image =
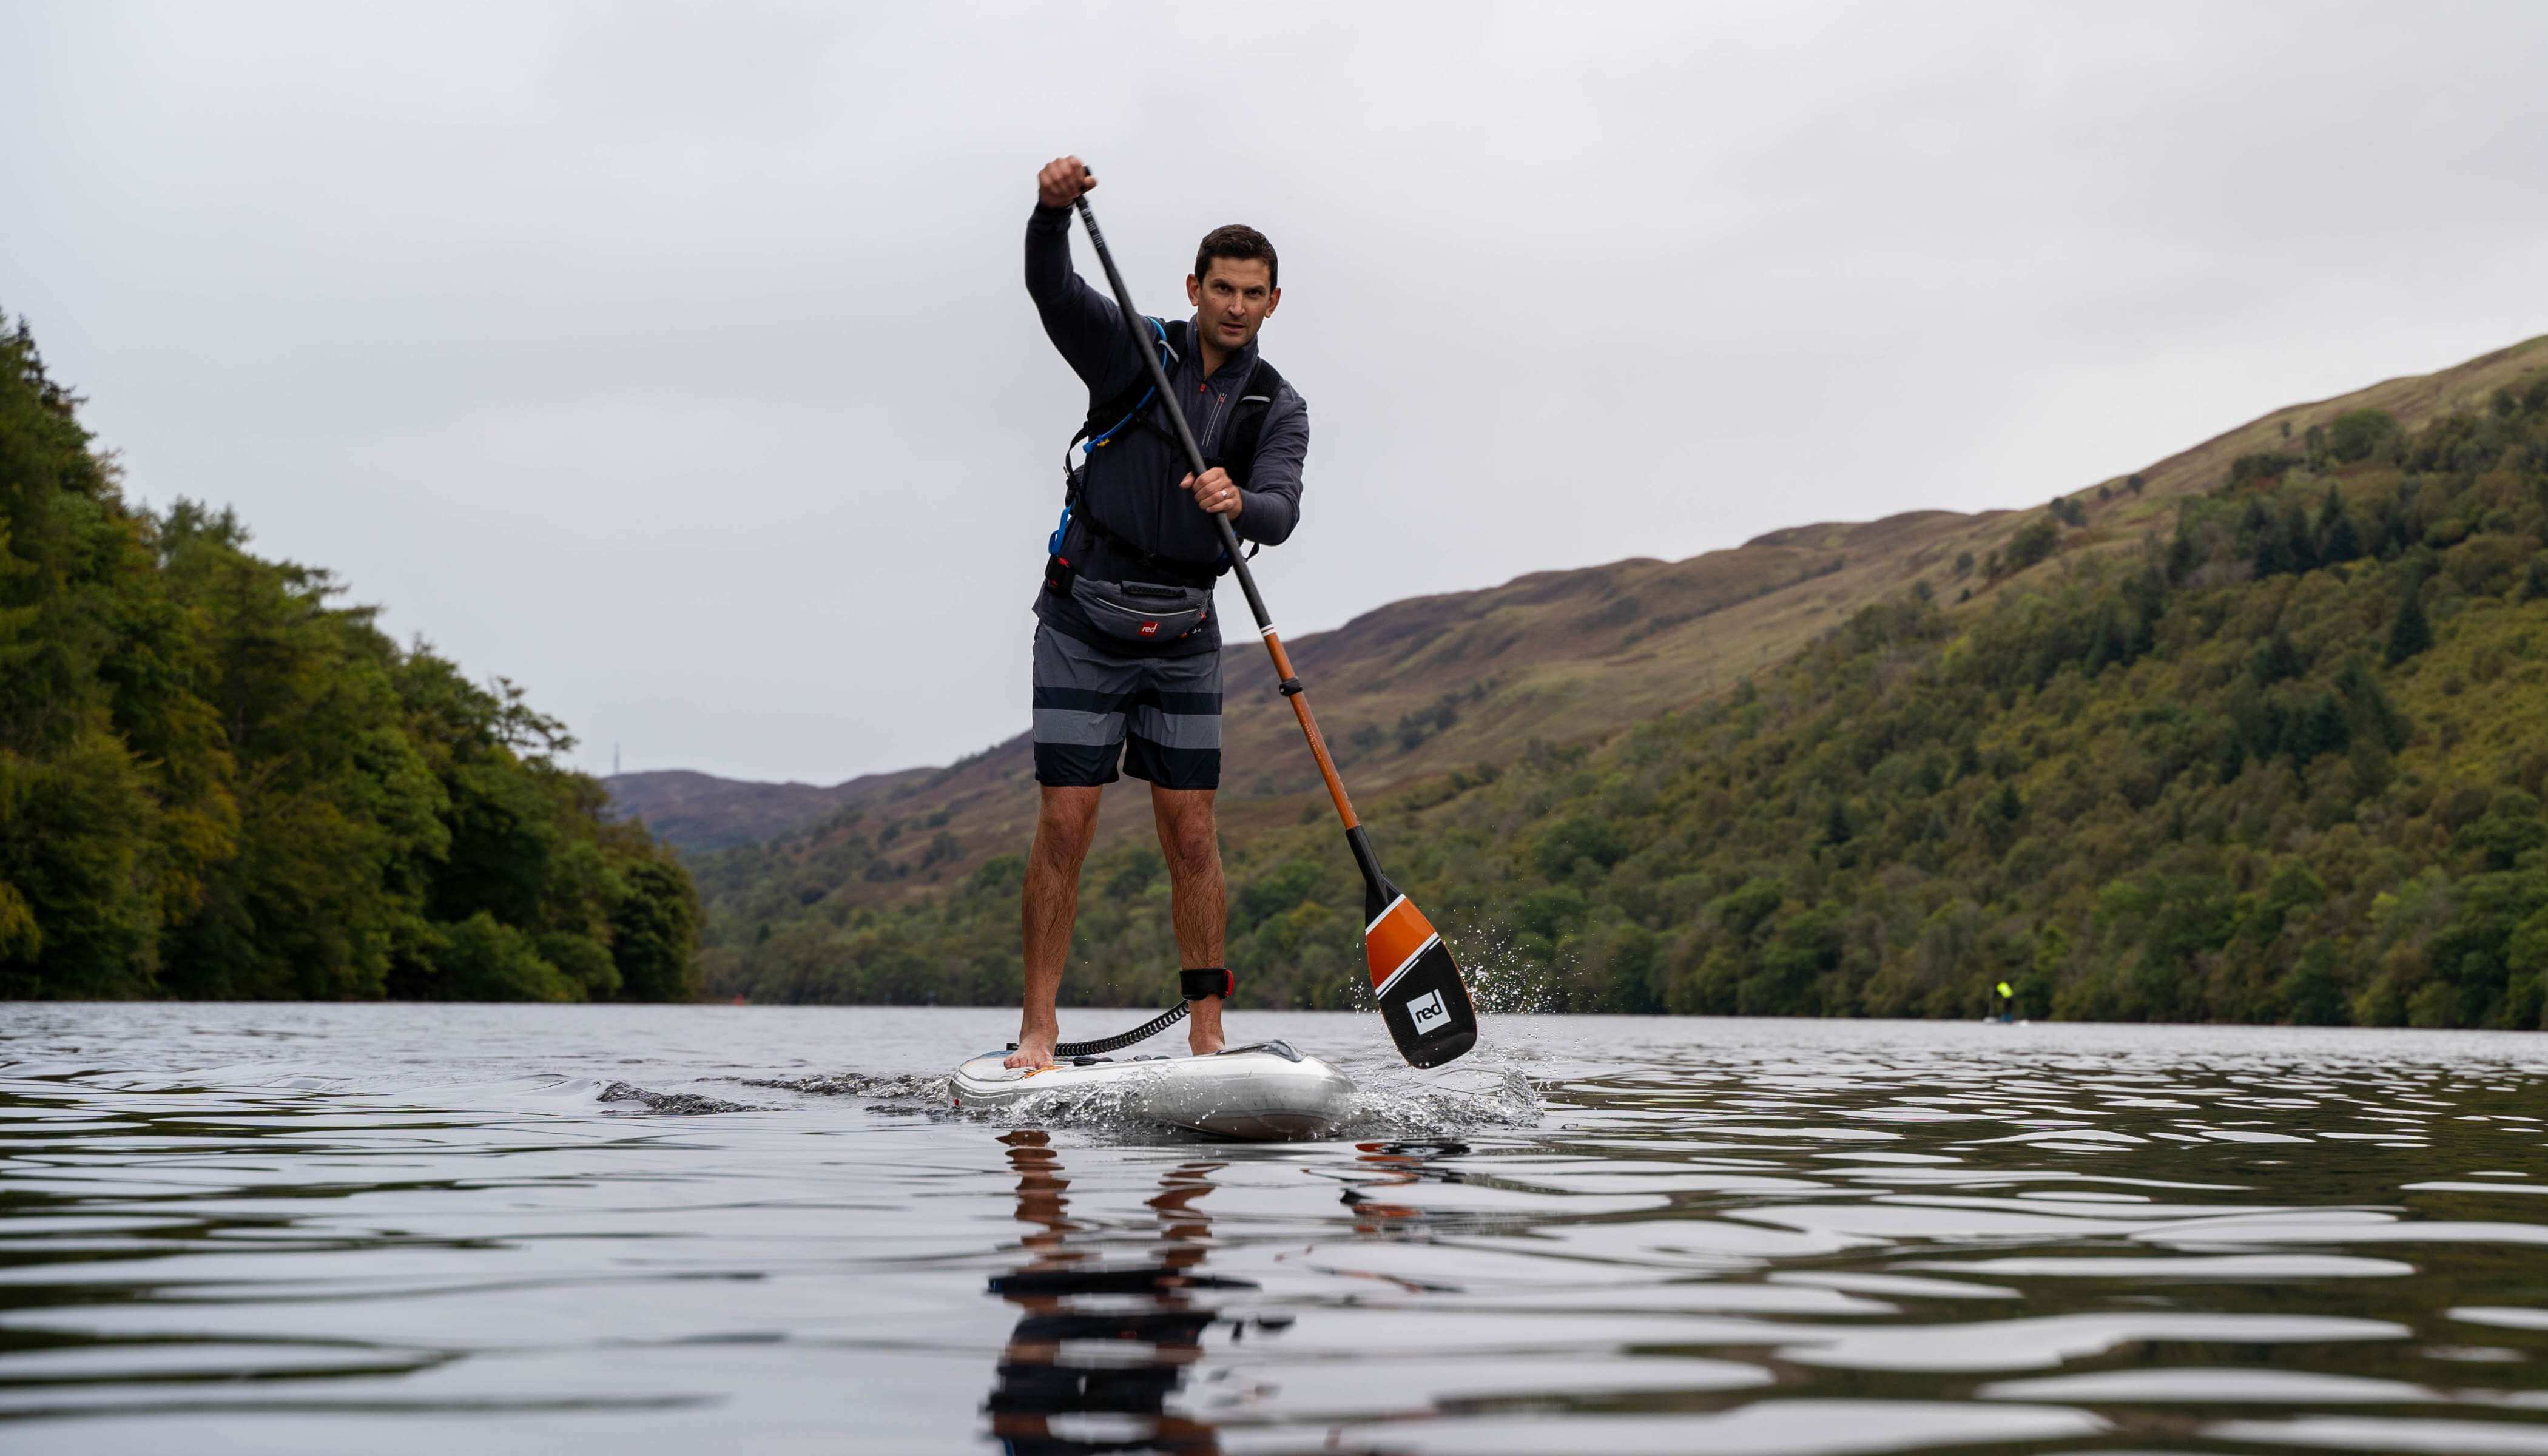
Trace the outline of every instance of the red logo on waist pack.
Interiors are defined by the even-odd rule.
[[[1143,622],[1138,629],[1138,635],[1145,637],[1152,637],[1158,632],[1159,623],[1154,620]]]

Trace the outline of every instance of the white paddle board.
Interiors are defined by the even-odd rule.
[[[1050,1108],[1055,1112],[1086,1105],[1126,1118],[1235,1139],[1268,1140],[1314,1138],[1326,1134],[1347,1115],[1355,1088],[1339,1068],[1276,1041],[1235,1047],[1205,1056],[1082,1057],[1035,1070],[1004,1067],[1005,1051],[986,1052],[961,1063],[952,1077],[952,1096],[957,1109]]]

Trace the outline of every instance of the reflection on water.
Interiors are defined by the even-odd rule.
[[[1006,1031],[999,1012],[580,1008],[0,1007],[0,1439],[13,1451],[690,1451],[1340,1452],[2548,1451],[2548,1050],[2522,1036],[1503,1018],[1488,1047],[1437,1075],[1406,1070],[1363,1017],[1256,1016],[1247,1025],[1336,1058],[1370,1093],[1343,1141],[1266,1146],[1198,1143],[1106,1125],[1016,1125],[947,1112],[942,1070]]]
[[[1148,1450],[1196,1456],[1222,1449],[1212,1425],[1170,1412],[1167,1401],[1202,1357],[1204,1331],[1223,1320],[1220,1292],[1256,1288],[1249,1281],[1215,1278],[1201,1271],[1210,1245],[1210,1216],[1196,1209],[1220,1163],[1188,1161],[1160,1174],[1160,1191],[1146,1203],[1159,1219],[1152,1257],[1137,1265],[1112,1265],[1073,1245],[1066,1210],[1069,1183],[1046,1131],[1016,1131],[999,1137],[1017,1173],[1017,1219],[1037,1229],[1022,1240],[1031,1261],[990,1281],[990,1290],[1023,1312],[1001,1357],[987,1409],[992,1432],[1017,1456]],[[1117,1417],[1114,1422],[1071,1422],[1067,1417]],[[1244,1332],[1243,1315],[1229,1318],[1233,1334]]]

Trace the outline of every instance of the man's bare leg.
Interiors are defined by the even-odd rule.
[[[1227,897],[1217,837],[1212,790],[1176,790],[1153,786],[1151,793],[1157,832],[1171,880],[1173,924],[1183,969],[1224,966]],[[1225,1045],[1222,1023],[1223,997],[1211,997],[1189,1003],[1191,1051],[1199,1055],[1219,1051]]]
[[[1027,864],[1022,898],[1025,997],[1018,1050],[1004,1060],[1009,1067],[1051,1066],[1058,1036],[1056,1002],[1058,985],[1071,941],[1080,871],[1096,827],[1101,788],[1095,786],[1043,787],[1037,828]]]

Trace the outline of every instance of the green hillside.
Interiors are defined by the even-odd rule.
[[[1536,743],[1498,766],[1432,775],[1365,805],[1382,856],[1498,994],[1555,1008],[1760,1014],[1976,1015],[2003,978],[2032,1017],[2539,1027],[2548,967],[2548,374],[2533,372],[2412,429],[2382,409],[2342,410],[2298,431],[2259,431],[2144,532],[2106,529],[2099,515],[2140,494],[2110,489],[2011,523],[1986,559],[1862,609],[1787,662],[1695,708],[1663,712],[1598,746]],[[851,905],[833,892],[879,860],[867,838],[707,856],[713,988],[771,1000],[1001,1001],[1015,996],[1017,859],[987,859],[938,898]],[[1343,1006],[1359,995],[1358,892],[1331,827],[1312,821],[1234,843],[1231,952],[1248,1004]],[[1126,840],[1091,863],[1069,996],[1096,1005],[1161,1001],[1175,962],[1156,853]]]
[[[1925,582],[1951,598],[1981,583],[2030,521],[2024,513],[1920,510],[1866,522],[1802,524],[1681,561],[1638,559],[1523,576],[1496,587],[1402,599],[1288,644],[1359,799],[1371,801],[1486,764],[1512,764],[1534,740],[1570,745],[1598,742],[1667,710],[1690,709],[1784,661],[1866,606]],[[1029,840],[1037,801],[1024,723],[1015,736],[952,764],[881,773],[827,787],[733,782],[702,774],[633,775],[609,781],[618,807],[687,854],[761,841],[768,871],[822,899],[835,920],[858,908],[937,899]],[[2124,550],[2169,527],[2176,500],[2214,489],[2240,455],[2283,449],[2345,412],[2377,409],[2411,429],[2446,413],[2482,409],[2498,389],[2548,363],[2548,337],[2541,336],[2427,374],[2387,380],[2336,398],[2281,408],[2137,470],[2069,494],[2063,510],[2085,521],[2085,549]],[[1324,807],[1325,795],[1256,641],[1245,637],[1229,645],[1221,822],[1232,843],[1250,844]],[[1154,830],[1140,794],[1108,795],[1097,842],[1107,848],[1149,841]],[[798,877],[808,860],[837,872],[828,883]],[[1686,466],[1704,479],[1703,451]],[[1320,551],[1314,538],[1283,549]]]
[[[600,784],[553,762],[570,741],[508,682],[480,686],[430,650],[401,648],[373,625],[371,609],[331,604],[343,589],[324,571],[254,556],[236,519],[182,500],[162,515],[134,508],[76,417],[76,400],[47,377],[25,325],[0,334],[0,997],[664,999],[695,995],[695,896],[685,870],[640,829],[603,823]]]

